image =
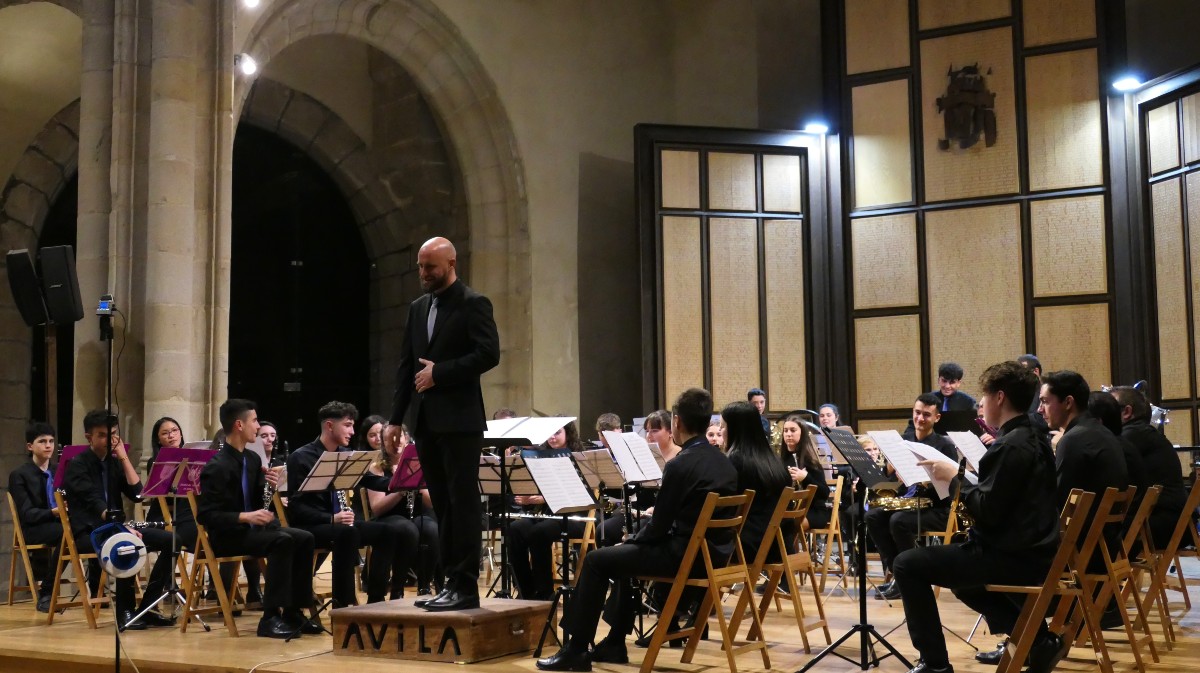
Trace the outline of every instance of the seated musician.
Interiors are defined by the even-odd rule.
[[[90,553],[94,551],[90,535],[93,530],[107,523],[124,520],[121,494],[132,501],[140,500],[142,484],[122,444],[116,418],[103,410],[93,410],[85,415],[83,425],[89,449],[71,460],[66,469],[65,488],[73,534],[79,553]],[[148,552],[159,552],[138,610],[134,611],[134,577],[116,579],[115,605],[118,627],[122,630],[143,630],[149,626],[171,626],[175,622],[152,610],[135,621],[133,617],[162,595],[175,564],[175,539],[172,533],[161,529],[147,528],[133,533],[141,537]],[[96,594],[99,579],[98,564],[92,561],[88,587]]]
[[[681,447],[675,442],[671,429],[671,412],[664,410],[658,410],[650,413],[645,419],[643,426],[646,441],[657,445],[664,461],[669,463],[681,451]],[[714,443],[709,439],[711,445],[721,447],[721,443]]]
[[[270,509],[265,506],[262,497],[266,483],[277,483],[278,473],[265,469],[256,453],[244,449],[259,433],[259,424],[254,403],[243,399],[229,399],[219,409],[220,422],[227,436],[223,447],[203,468],[200,477],[200,492],[197,498],[199,522],[206,527],[213,550],[218,556],[249,555],[267,558],[266,587],[262,597],[263,613],[257,628],[258,637],[284,638],[298,633],[321,634],[321,626],[303,615],[302,608],[312,608],[312,557],[315,539],[311,533],[295,528],[282,528]]]
[[[1020,604],[1009,595],[986,591],[986,584],[1018,585],[1041,584],[1058,545],[1058,504],[1055,498],[1054,458],[1045,435],[1032,427],[1026,412],[1039,384],[1033,372],[1012,360],[988,367],[980,377],[981,404],[987,423],[1001,432],[980,462],[977,486],[964,480],[953,465],[931,461],[920,462],[938,479],[952,479],[951,489],[961,489],[961,501],[974,522],[966,542],[913,548],[900,554],[894,562],[895,583],[899,586],[909,633],[921,659],[911,673],[947,673],[952,672],[933,585],[947,587],[967,606],[983,615],[991,633],[1010,633],[1020,613]],[[1028,673],[1049,673],[1066,652],[1061,637],[1051,633],[1042,623],[1028,659]]]
[[[638,604],[626,579],[640,575],[674,576],[678,569],[704,502],[710,492],[731,496],[737,491],[737,471],[727,457],[706,441],[704,434],[712,414],[712,397],[706,390],[694,388],[682,392],[672,410],[672,436],[682,448],[678,456],[666,465],[654,514],[649,523],[625,543],[592,552],[585,557],[574,598],[564,610],[563,625],[569,636],[565,645],[553,656],[536,662],[540,670],[563,671],[590,671],[592,662],[624,663],[628,660],[625,639],[632,629]],[[727,559],[733,548],[733,541],[725,531],[710,532],[708,544],[714,558]],[[602,611],[611,627],[608,635],[589,652]],[[605,611],[605,596],[609,593],[610,579],[613,590]]]
[[[752,563],[761,546],[765,544],[773,545],[774,540],[763,540],[766,529],[782,494],[795,480],[781,462],[766,437],[761,433],[756,410],[748,403],[738,401],[725,406],[720,414],[729,438],[728,457],[738,474],[738,487],[741,492],[751,488],[756,493],[739,536],[747,564]],[[774,546],[768,557],[768,562],[777,562],[781,560]],[[784,539],[794,539],[795,531],[784,529]],[[793,523],[789,519],[785,524]]]
[[[1172,442],[1161,432],[1151,426],[1151,405],[1142,391],[1130,386],[1117,386],[1110,391],[1119,404],[1122,423],[1122,436],[1130,442],[1141,457],[1148,483],[1162,486],[1158,501],[1150,515],[1149,524],[1155,545],[1161,549],[1165,548],[1183,512],[1188,494],[1184,486],[1181,467]]]
[[[917,507],[896,511],[877,507],[869,509],[865,515],[868,533],[879,552],[885,572],[892,568],[892,563],[899,553],[914,547],[916,538],[921,531],[945,529],[950,515],[951,496],[940,498],[928,484],[910,485],[903,498],[928,498],[932,504],[924,508]],[[934,426],[940,417],[941,402],[934,393],[926,393],[919,396],[914,403],[910,428],[903,433],[903,439],[922,443],[937,449],[945,455],[957,461],[957,449],[946,436],[934,432]],[[879,586],[876,598],[896,599],[900,588],[893,582],[887,582]],[[961,381],[954,380],[956,388]],[[894,472],[889,465],[888,473]]]
[[[713,419],[710,423],[708,428],[705,433],[706,439],[711,445],[716,446],[726,451],[726,447],[722,427],[722,421],[719,419]]]
[[[828,526],[832,513],[828,502],[830,491],[824,469],[810,435],[809,428],[801,416],[792,413],[783,420],[781,442],[779,448],[779,457],[797,489],[804,489],[811,485],[816,486],[817,490],[807,515],[802,525],[804,533],[813,528],[822,528]]]
[[[372,546],[371,561],[368,565],[366,586],[368,603],[382,601],[386,598],[395,543],[390,527],[382,523],[357,520],[339,491],[299,491],[313,466],[324,452],[345,451],[354,433],[358,412],[352,404],[333,401],[321,407],[317,414],[322,429],[317,439],[292,452],[287,461],[288,489],[289,494],[288,511],[289,524],[314,534],[316,547],[332,549],[333,599],[337,606],[357,605],[354,574],[360,561],[359,548],[365,545]],[[367,474],[358,485],[373,490],[387,491],[387,479]]]
[[[40,582],[37,594],[37,610],[44,613],[48,612],[53,589],[57,561],[62,539],[62,527],[58,516],[54,477],[56,465],[52,460],[55,449],[55,432],[53,427],[47,423],[37,422],[29,425],[25,431],[26,445],[30,460],[16,468],[9,476],[8,487],[16,508],[25,542],[29,544],[50,544],[49,558],[40,558],[46,562],[36,578],[29,578],[32,584],[35,579]]]
[[[824,428],[835,428],[841,425],[840,412],[837,406],[832,403],[823,403],[818,410],[818,425]]]
[[[393,600],[402,597],[410,566],[416,568],[418,596],[429,595],[433,572],[438,560],[438,525],[432,509],[428,489],[392,492],[367,491],[372,519],[393,527],[393,534],[397,540],[397,552],[393,561],[390,595]],[[385,419],[379,416],[369,416],[365,424],[369,445],[379,447],[379,456],[371,462],[370,473],[391,480],[400,460],[401,452],[412,442],[407,428],[401,425],[400,446],[392,442],[384,431]]]

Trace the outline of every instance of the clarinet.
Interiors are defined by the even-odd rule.
[[[336,496],[339,506],[339,511],[346,511],[351,509],[348,503],[345,491],[339,489],[335,491]]]

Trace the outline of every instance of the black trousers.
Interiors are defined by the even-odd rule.
[[[368,602],[377,602],[386,599],[389,578],[395,546],[395,539],[390,528],[386,524],[370,521],[360,521],[351,526],[332,523],[299,527],[313,535],[316,547],[332,549],[333,599],[341,606],[357,605],[354,574],[360,560],[359,548],[365,545],[372,546],[372,556],[367,572],[367,590]]]
[[[533,600],[549,600],[553,593],[553,545],[561,539],[562,518],[543,519],[518,518],[511,520],[508,533],[509,559],[521,598]],[[602,522],[596,533],[598,548],[613,545],[620,541],[623,523],[620,517],[614,516]],[[575,520],[567,520],[568,538],[581,538],[586,528],[587,522]]]
[[[573,597],[564,610],[563,625],[573,644],[585,646],[595,640],[599,619],[603,615],[614,633],[623,636],[631,633],[636,617],[636,597],[627,578],[642,575],[674,576],[682,559],[681,554],[664,544],[646,544],[626,543],[597,550],[586,555]],[[613,589],[606,606],[606,596],[609,592],[610,582]]]
[[[159,598],[168,585],[169,578],[174,571],[175,558],[177,554],[172,553],[175,539],[173,533],[162,529],[147,528],[139,531],[148,552],[160,552],[151,572],[138,611],[143,609]],[[135,576],[116,580],[115,604],[118,611],[133,610]],[[94,596],[97,590],[100,576],[98,561],[89,561],[89,571],[88,586]],[[91,553],[95,551],[92,544],[90,533],[83,533],[76,537],[76,545],[79,553]]]
[[[1024,596],[990,592],[984,589],[984,584],[1039,584],[1044,582],[1049,565],[1049,559],[983,549],[977,544],[970,542],[915,548],[903,552],[895,560],[893,567],[895,582],[899,586],[911,641],[927,665],[938,668],[949,664],[945,638],[932,585],[949,588],[967,606],[983,615],[991,632],[1010,634],[1019,615]]]
[[[448,578],[448,587],[468,595],[477,594],[482,544],[482,509],[478,484],[478,464],[481,451],[482,433],[428,433],[414,438],[420,461],[438,523],[439,533],[439,556]]]
[[[947,507],[933,507],[922,510],[911,510],[891,511],[875,508],[868,510],[865,515],[867,532],[880,554],[882,564],[885,569],[893,568],[893,563],[899,554],[914,547],[916,538],[920,532],[945,529],[949,513]]]
[[[29,578],[31,583],[40,582],[39,595],[49,595],[53,588],[54,577],[62,539],[62,527],[60,521],[51,521],[29,526],[22,526],[26,544],[45,544],[50,545],[48,554],[42,555],[40,560],[37,553],[31,553],[31,559],[36,577]],[[45,566],[39,565],[41,560],[45,560]]]
[[[395,541],[395,549],[391,566],[391,581],[390,598],[396,599],[402,597],[409,570],[416,565],[420,533],[416,524],[413,520],[399,514],[389,514],[373,520],[388,527]]]
[[[311,607],[313,594],[312,564],[315,539],[313,533],[297,528],[283,528],[276,525],[263,528],[236,529],[212,534],[210,538],[214,552],[221,556],[248,555],[267,558],[266,585],[262,600],[265,613],[269,615],[278,610]],[[226,564],[235,570],[237,564]],[[224,567],[222,575],[225,580]]]

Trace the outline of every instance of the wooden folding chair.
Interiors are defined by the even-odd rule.
[[[1191,602],[1186,577],[1183,572],[1182,558],[1195,558],[1200,557],[1200,535],[1193,520],[1185,532],[1185,536],[1175,554],[1171,566],[1174,570],[1174,577],[1168,572],[1164,589],[1169,589],[1180,592],[1184,603],[1184,613],[1191,610]],[[1186,513],[1191,517],[1191,510]]]
[[[1150,582],[1146,592],[1142,597],[1143,605],[1143,612],[1148,612],[1152,601],[1159,601],[1159,614],[1170,630],[1172,641],[1174,636],[1165,590],[1167,586],[1167,575],[1173,558],[1178,568],[1180,548],[1186,538],[1195,534],[1195,524],[1192,517],[1197,507],[1200,507],[1200,479],[1196,479],[1191,489],[1183,510],[1166,548],[1160,549],[1155,547],[1152,535],[1146,530],[1142,537],[1143,551],[1141,559],[1137,565],[1149,575]]]
[[[37,595],[37,581],[33,571],[31,552],[49,552],[53,549],[53,545],[44,543],[40,544],[30,544],[26,542],[19,514],[11,492],[6,494],[7,500],[13,523],[13,532],[11,550],[10,567],[8,577],[8,590],[7,605],[13,605],[15,601],[15,594],[19,592],[28,592],[36,605]],[[26,577],[27,584],[17,584],[16,577],[18,565],[19,559]]]
[[[60,494],[58,498],[58,512],[63,531],[63,536],[55,574],[54,583],[46,625],[51,625],[58,611],[78,607],[83,608],[85,617],[89,627],[93,629],[97,628],[97,619],[103,606],[110,604],[110,597],[104,595],[106,580],[106,575],[101,567],[99,571],[97,594],[93,596],[88,585],[87,576],[85,572],[85,561],[98,560],[97,552],[83,554],[79,552],[71,529],[68,504],[65,495]],[[78,595],[77,599],[65,601],[59,598],[62,588],[64,572],[68,566],[72,569],[73,581]]]
[[[288,523],[286,512],[286,508],[283,503],[281,493],[277,491],[272,495],[272,504],[278,519],[282,527],[290,527]],[[318,562],[323,556],[331,553],[331,550],[320,548],[314,549],[313,560],[313,574],[315,575],[318,569]],[[332,590],[328,591],[316,591],[314,588],[314,593],[319,601],[324,601],[332,597]]]
[[[747,585],[740,595],[730,622],[730,632],[736,634],[747,607],[758,610],[758,623],[765,621],[772,599],[778,604],[780,598],[791,602],[806,654],[812,652],[807,632],[822,629],[827,645],[831,643],[831,637],[816,576],[814,563],[800,536],[801,544],[797,552],[790,552],[782,527],[784,521],[792,521],[797,528],[806,516],[817,488],[811,485],[801,492],[786,488],[776,506],[749,570],[750,577],[755,580],[765,571],[767,575],[767,584],[757,607],[752,606],[754,590],[753,584]],[[817,619],[807,622],[802,601],[805,584],[809,585],[816,607]],[[756,638],[758,625],[753,625],[747,638]],[[767,562],[772,550],[776,551],[779,561]],[[781,580],[786,580],[787,593],[778,591]]]
[[[1161,587],[1155,587],[1153,581],[1146,594],[1141,594],[1141,581],[1149,572],[1155,561],[1152,540],[1147,543],[1147,538],[1152,538],[1149,526],[1149,517],[1161,496],[1162,486],[1155,485],[1147,489],[1134,516],[1130,521],[1122,540],[1122,551],[1130,564],[1131,580],[1121,588],[1124,594],[1121,598],[1122,606],[1129,595],[1140,604],[1140,614],[1149,616],[1151,607],[1156,606],[1164,636],[1164,641],[1168,648],[1175,638]],[[1151,595],[1149,589],[1159,589]],[[1140,541],[1140,550],[1134,550]]]
[[[826,481],[830,489],[829,502],[833,507],[828,525],[822,528],[808,530],[809,549],[818,549],[817,540],[824,536],[824,556],[821,563],[819,588],[823,593],[825,589],[826,581],[831,570],[830,561],[833,556],[833,544],[836,539],[838,552],[838,562],[832,570],[840,575],[839,583],[846,586],[848,565],[847,565],[840,523],[840,506],[844,488],[843,477],[839,475],[834,479]]]
[[[748,490],[742,495],[721,497],[713,491],[708,494],[693,531],[678,571],[674,577],[640,577],[636,579],[654,582],[669,583],[671,587],[640,670],[641,673],[650,673],[664,641],[686,635],[688,639],[681,659],[682,663],[691,663],[709,616],[715,610],[724,648],[731,673],[737,672],[735,657],[748,651],[760,650],[765,668],[770,669],[769,653],[764,639],[757,611],[750,611],[759,636],[737,646],[721,605],[721,591],[741,582],[749,588],[754,585],[738,538],[755,491]],[[706,590],[692,627],[674,632],[668,632],[686,586],[702,587]],[[707,543],[707,535],[710,530],[725,530],[733,536],[734,552],[727,565],[719,567],[715,564]],[[705,576],[701,578],[690,578],[690,571],[698,558],[702,558]],[[735,513],[725,515],[730,509]]]
[[[986,585],[987,591],[1024,594],[1025,600],[997,669],[997,673],[1020,673],[1054,598],[1059,597],[1060,603],[1074,603],[1079,594],[1078,588],[1071,582],[1070,563],[1077,554],[1076,547],[1095,496],[1090,492],[1074,489],[1070,493],[1061,513],[1059,522],[1060,534],[1059,548],[1052,559],[1044,582],[1039,585]]]
[[[252,555],[219,556],[214,552],[205,527],[197,521],[197,538],[195,542],[190,582],[187,589],[180,630],[185,633],[192,619],[210,614],[220,613],[229,634],[237,638],[239,634],[233,614],[238,597],[238,584],[236,580],[228,587],[220,573],[221,564],[236,563],[238,568],[243,561],[257,559]],[[205,591],[204,576],[206,572],[212,579],[217,596],[218,605],[201,607]],[[186,497],[194,515],[198,511],[195,493],[189,493]]]
[[[570,575],[572,586],[578,581],[579,571],[582,567],[583,561],[588,552],[597,548],[595,520],[589,520],[585,525],[584,531],[577,537],[569,538],[568,545],[571,550],[577,550],[575,562],[572,567],[576,570]],[[561,584],[563,572],[563,564],[569,562],[570,556],[564,556],[560,538],[554,542],[554,570],[556,574],[555,580]]]

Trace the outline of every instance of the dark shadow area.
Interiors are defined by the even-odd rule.
[[[48,377],[50,366],[46,359],[47,347],[45,326],[33,326],[31,333],[30,417],[33,421],[45,419],[56,427],[58,441],[64,445],[72,443],[73,429],[74,333],[77,323],[55,326],[55,361],[54,382],[50,384]],[[77,246],[78,177],[76,173],[62,189],[47,213],[38,243],[39,248],[63,245]],[[93,329],[98,329],[93,309],[98,297],[83,297],[84,317],[80,324],[85,330],[90,322]],[[56,405],[55,418],[49,418],[47,385]],[[40,259],[35,262],[40,277]]]
[[[334,182],[304,152],[268,132],[243,124],[238,129],[233,150],[232,237],[229,344],[229,396],[256,400],[259,418],[276,423],[280,436],[294,449],[310,441],[319,433],[317,410],[330,400],[350,401],[366,414],[369,400],[368,304],[369,262],[353,213]]]

